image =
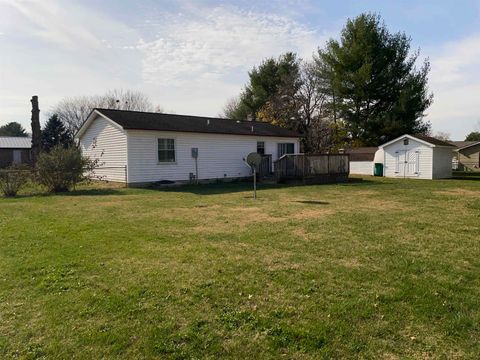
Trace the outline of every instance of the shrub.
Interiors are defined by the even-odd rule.
[[[0,170],[0,190],[4,196],[8,197],[12,197],[16,196],[19,191],[24,184],[29,180],[31,173],[29,167],[24,165],[13,165],[6,169]]]
[[[83,156],[80,149],[74,145],[65,149],[62,145],[57,145],[48,152],[44,152],[40,154],[36,167],[38,180],[39,183],[46,186],[49,191],[54,192],[63,192],[68,191],[78,183],[86,179],[85,175],[95,168],[96,162],[89,159]]]

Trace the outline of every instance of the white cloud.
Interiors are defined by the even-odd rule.
[[[221,6],[211,9],[190,9],[187,13],[177,14],[168,18],[158,30],[157,38],[150,41],[142,40],[138,46],[143,54],[143,77],[145,81],[156,83],[170,83],[182,87],[185,83],[200,82],[207,82],[224,77],[238,77],[237,73],[246,73],[251,67],[267,57],[279,55],[287,51],[295,51],[304,56],[309,56],[315,49],[316,45],[322,42],[319,35],[314,31],[286,17],[243,10]]]
[[[432,68],[430,76],[430,86],[435,95],[434,103],[429,112],[429,118],[432,122],[434,129],[449,132],[455,139],[461,139],[470,131],[474,130],[477,122],[480,118],[480,113],[478,105],[478,97],[480,93],[480,34],[476,34],[455,42],[449,42],[431,55],[431,62]]]
[[[104,38],[114,38],[118,33],[123,34],[132,32],[131,28],[106,16],[102,16],[92,9],[88,9],[73,2],[64,2],[56,0],[0,0],[0,4],[6,5],[1,11],[5,13],[1,20],[8,23],[12,30],[33,39],[37,38],[51,44],[59,45],[68,50],[100,50],[110,45]]]

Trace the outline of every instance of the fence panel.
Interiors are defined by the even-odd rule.
[[[330,180],[339,181],[338,179],[347,179],[349,172],[349,158],[347,154],[317,154],[312,155],[298,154],[294,155],[285,155],[279,159],[274,164],[276,181],[290,180],[303,180],[304,182],[308,179],[318,178],[318,182],[329,182]]]

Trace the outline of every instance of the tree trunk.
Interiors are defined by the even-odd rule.
[[[41,133],[39,115],[40,112],[38,102],[38,96],[32,96],[31,102],[32,104],[31,118],[32,136],[32,163],[34,167],[38,159],[41,147]]]

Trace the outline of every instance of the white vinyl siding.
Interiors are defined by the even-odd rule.
[[[125,182],[125,165],[127,165],[127,140],[126,133],[121,129],[110,121],[101,116],[97,116],[86,130],[81,136],[79,142],[83,154],[93,160],[98,160],[99,168],[95,170],[95,175],[104,180],[120,182]]]
[[[452,175],[452,164],[453,148],[440,146],[430,146],[419,141],[409,139],[409,145],[404,145],[403,139],[399,139],[391,144],[384,147],[384,175],[388,177],[400,177],[426,179],[431,179],[450,178]]]
[[[429,179],[432,179],[432,159],[433,149],[427,145],[409,138],[409,145],[404,145],[403,138],[383,148],[385,157],[384,166],[384,175],[388,177],[403,177]]]
[[[373,175],[373,171],[374,163],[371,161],[350,161],[349,165],[350,167],[350,174],[369,175]]]
[[[128,144],[128,183],[143,183],[163,180],[178,181],[188,181],[190,172],[195,174],[195,160],[192,156],[191,148],[198,148],[198,175],[200,180],[246,177],[251,174],[250,168],[245,164],[244,160],[249,153],[257,151],[257,142],[264,142],[265,154],[271,154],[274,162],[277,158],[278,143],[294,143],[294,152],[299,152],[299,142],[297,138],[284,138],[238,135],[154,131],[138,130],[127,130]],[[158,138],[175,139],[175,151],[176,159],[175,163],[158,163]]]

